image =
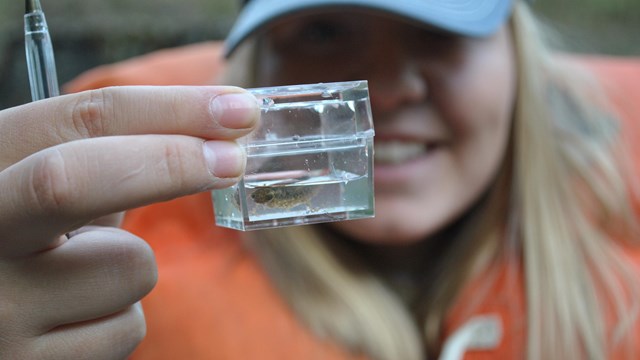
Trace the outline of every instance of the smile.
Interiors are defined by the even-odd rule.
[[[411,141],[381,141],[379,142],[374,142],[375,158],[375,162],[379,164],[398,164],[413,160],[427,154],[437,148],[440,145],[436,143],[426,143]]]

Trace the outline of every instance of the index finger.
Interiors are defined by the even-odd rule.
[[[40,150],[66,142],[86,138],[116,135],[155,134],[176,134],[193,136],[208,139],[233,139],[248,133],[259,119],[259,110],[255,97],[242,88],[225,86],[129,86],[99,89],[42,100],[0,112],[0,134],[5,134],[0,142],[0,170]]]
[[[149,204],[203,191],[232,185],[244,171],[244,151],[233,141],[207,140],[181,135],[132,135],[103,137],[98,139],[86,139],[62,144],[36,153],[0,172],[0,258],[22,257],[48,249],[58,242],[59,236],[102,216]]]

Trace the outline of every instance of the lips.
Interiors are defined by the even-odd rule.
[[[446,141],[427,140],[423,137],[418,138],[394,137],[386,137],[374,140],[374,160],[375,164],[374,173],[377,192],[390,192],[407,191],[414,188],[417,183],[424,185],[430,182],[433,177],[437,177],[440,167],[443,165],[445,150],[448,145]]]

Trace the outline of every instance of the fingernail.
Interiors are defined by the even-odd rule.
[[[256,98],[249,93],[228,93],[215,96],[210,103],[210,111],[215,121],[225,128],[234,129],[244,129],[252,127],[257,120],[259,112],[258,104]]]
[[[218,141],[212,140],[203,143],[203,152],[208,168],[213,175],[218,178],[232,178],[241,176],[244,171],[246,160],[243,149],[236,142],[224,141]]]

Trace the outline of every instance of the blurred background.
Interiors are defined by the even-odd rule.
[[[239,0],[108,0],[41,0],[53,39],[60,84],[68,81],[83,71],[98,65],[114,62],[158,49],[207,40],[224,38],[238,10]],[[534,0],[533,7],[538,15],[559,33],[563,40],[563,49],[575,52],[633,56],[640,56],[640,0]],[[24,3],[18,0],[0,2],[0,110],[30,101],[24,51],[23,25]]]

